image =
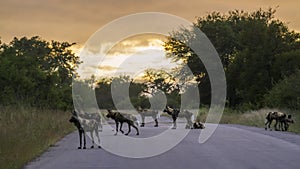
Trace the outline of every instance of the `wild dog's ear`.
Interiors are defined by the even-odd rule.
[[[289,114],[288,117],[290,120],[292,117],[292,115]]]
[[[75,116],[77,116],[77,113],[75,109],[72,114]]]

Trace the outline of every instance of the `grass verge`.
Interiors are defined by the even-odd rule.
[[[27,163],[35,158],[45,151],[62,137],[74,130],[74,128],[67,122],[70,116],[70,114],[66,112],[38,109],[34,108],[16,107],[9,106],[9,107],[0,107],[0,168],[11,169],[15,169],[23,167]]]

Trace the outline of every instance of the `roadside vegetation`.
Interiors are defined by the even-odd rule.
[[[21,168],[27,163],[35,158],[52,146],[61,138],[73,130],[72,126],[68,122],[72,105],[72,90],[71,85],[73,76],[76,76],[75,70],[79,63],[79,58],[69,49],[73,44],[65,42],[48,41],[36,36],[29,38],[25,37],[19,38],[15,38],[8,44],[0,43],[0,139],[0,168],[11,169]]]
[[[7,169],[15,169],[23,167],[27,163],[35,158],[48,149],[49,147],[54,146],[57,141],[67,134],[74,130],[73,126],[68,123],[68,119],[70,118],[70,112],[66,112],[58,110],[57,111],[46,109],[42,109],[26,107],[6,106],[0,106],[0,168]]]

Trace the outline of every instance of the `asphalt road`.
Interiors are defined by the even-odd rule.
[[[248,127],[236,125],[220,125],[208,141],[202,144],[198,144],[198,138],[201,130],[192,130],[182,142],[172,149],[160,155],[152,157],[139,159],[122,157],[110,153],[103,149],[92,149],[78,150],[78,136],[77,131],[69,134],[48,151],[35,160],[29,163],[25,168],[30,169],[93,169],[97,168],[104,169],[201,169],[292,169],[297,169],[300,165],[300,135],[287,132],[270,131],[266,131],[262,128]],[[158,128],[154,128],[148,125],[144,128],[140,128],[141,135],[136,137],[144,137],[148,135],[153,135],[153,131],[163,131],[167,127],[162,125]],[[117,138],[120,136],[111,136]],[[86,145],[90,145],[89,141]],[[113,135],[113,130],[110,134]],[[132,136],[135,132],[133,130]]]

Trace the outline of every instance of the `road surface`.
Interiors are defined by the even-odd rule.
[[[201,130],[192,130],[180,144],[163,154],[156,156],[147,158],[137,159],[121,157],[108,152],[103,149],[92,149],[78,150],[78,136],[77,132],[73,132],[65,137],[41,156],[28,164],[25,168],[30,169],[94,169],[98,168],[103,169],[201,169],[292,169],[296,169],[300,167],[300,135],[286,132],[270,131],[266,131],[262,128],[248,127],[236,125],[220,125],[210,139],[203,144],[198,144],[198,138]],[[141,136],[145,136],[153,131],[159,131],[165,127],[154,128],[148,125],[144,128],[140,128]],[[133,135],[136,132],[133,130],[131,134]],[[86,145],[90,145],[89,141]]]

